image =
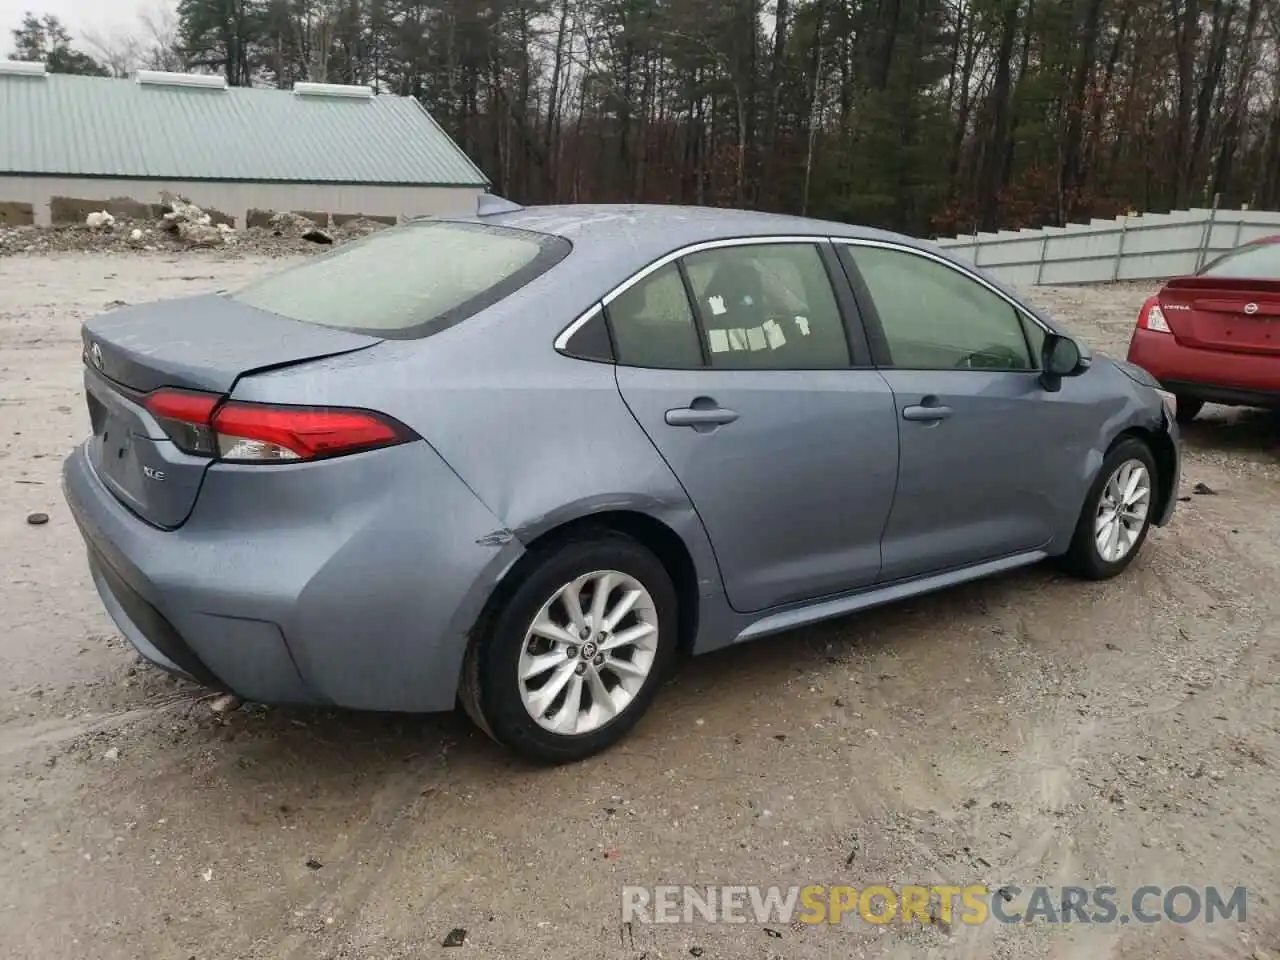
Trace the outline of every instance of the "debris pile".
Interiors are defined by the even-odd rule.
[[[212,217],[197,206],[182,198],[176,198],[165,195],[163,199],[167,208],[162,217],[160,227],[176,236],[185,247],[220,247],[234,242],[234,230],[225,224],[214,225]]]
[[[293,212],[279,212],[270,218],[270,226],[275,236],[299,239],[314,243],[329,245],[334,244],[334,238],[328,233],[320,228],[317,223],[304,215]]]
[[[0,256],[87,252],[164,253],[203,250],[232,255],[240,253],[271,256],[287,256],[316,252],[334,244],[340,244],[386,228],[385,223],[359,216],[329,228],[300,213],[282,212],[273,214],[266,223],[237,230],[223,215],[206,211],[186,198],[162,193],[160,205],[150,207],[159,214],[158,219],[122,215],[120,205],[112,204],[113,213],[105,209],[89,212],[83,222],[49,227],[26,226],[0,227]]]
[[[358,217],[347,221],[337,228],[336,235],[337,242],[360,238],[386,228],[385,223],[362,217]]]

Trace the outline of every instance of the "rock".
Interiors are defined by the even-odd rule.
[[[196,205],[179,198],[171,198],[166,193],[164,197],[167,210],[160,222],[160,227],[176,235],[190,246],[199,246],[212,245],[209,238],[215,235],[221,243],[221,234],[212,224],[212,218]],[[197,242],[192,242],[192,237],[201,239]]]
[[[274,214],[270,219],[269,224],[270,228],[279,235],[296,238],[300,238],[309,233],[318,231],[318,225],[310,219],[300,214],[285,211]]]
[[[306,860],[305,866],[310,870],[317,871],[323,868],[323,863],[314,858]]]
[[[194,248],[209,247],[220,247],[226,244],[224,234],[215,227],[207,223],[191,222],[180,222],[177,228],[178,237],[186,246]]]
[[[136,228],[131,231],[129,237],[131,242],[136,243],[140,243],[144,238],[144,233],[140,228]]]
[[[1252,955],[1252,960],[1273,960],[1273,955],[1268,951],[1261,948],[1256,948]]]
[[[103,759],[110,761],[115,761],[119,759],[119,749],[116,747],[112,747],[103,754]]]
[[[306,241],[321,244],[330,245],[334,243],[334,238],[326,232],[317,228],[304,233],[301,238]]]
[[[28,515],[27,520],[27,524],[35,526],[44,525],[49,522],[49,516],[45,513],[33,513]]]
[[[232,712],[243,705],[243,700],[232,694],[224,694],[213,700],[210,704],[210,709],[213,713],[221,715]]]
[[[467,932],[464,928],[455,928],[450,931],[442,942],[442,946],[448,948],[464,946],[466,940]]]
[[[1218,492],[1211,488],[1206,484],[1199,482],[1193,486],[1193,493],[1197,495],[1216,495]]]
[[[94,229],[100,229],[112,227],[115,223],[115,218],[107,211],[90,213],[86,218],[85,225]]]

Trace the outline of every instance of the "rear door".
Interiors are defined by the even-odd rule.
[[[1037,358],[1044,334],[1008,301],[957,268],[908,248],[862,242],[838,246],[858,293],[874,356],[893,391],[900,432],[900,473],[894,505],[884,534],[882,579],[890,581],[952,569],[1037,549],[1052,538],[1063,510],[1070,509],[1071,485],[1092,442],[1093,418],[1074,415],[1086,398],[1069,377],[1057,393],[1047,394],[1040,382]]]
[[[828,246],[813,240],[773,239],[720,242],[652,270],[605,304],[616,348],[618,385],[625,402],[681,482],[703,522],[715,550],[730,604],[739,611],[754,611],[873,584],[881,570],[880,537],[891,505],[897,473],[897,436],[892,391],[871,365],[860,327],[849,337],[836,290],[853,310],[846,287],[832,288],[830,269],[838,270]]]

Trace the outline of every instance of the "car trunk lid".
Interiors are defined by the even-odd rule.
[[[93,319],[83,325],[86,399],[93,431],[88,443],[91,463],[106,487],[135,514],[156,526],[171,529],[181,525],[190,513],[211,459],[179,450],[145,406],[147,394],[166,386],[226,395],[241,376],[364,349],[382,341],[375,337],[291,320],[213,295],[120,309]]]
[[[1280,353],[1280,281],[1206,276],[1177,278],[1169,282],[1161,293],[1159,299],[1165,318],[1178,341],[1188,346],[1215,351],[1274,355]]]

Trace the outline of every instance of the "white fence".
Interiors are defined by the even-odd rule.
[[[1242,243],[1280,233],[1280,212],[1243,210],[1193,209],[1162,214],[1136,215],[1063,227],[976,234],[936,240],[938,245],[1016,287],[1043,284],[1076,284],[1133,280],[1159,280],[1193,272],[1203,264]]]

